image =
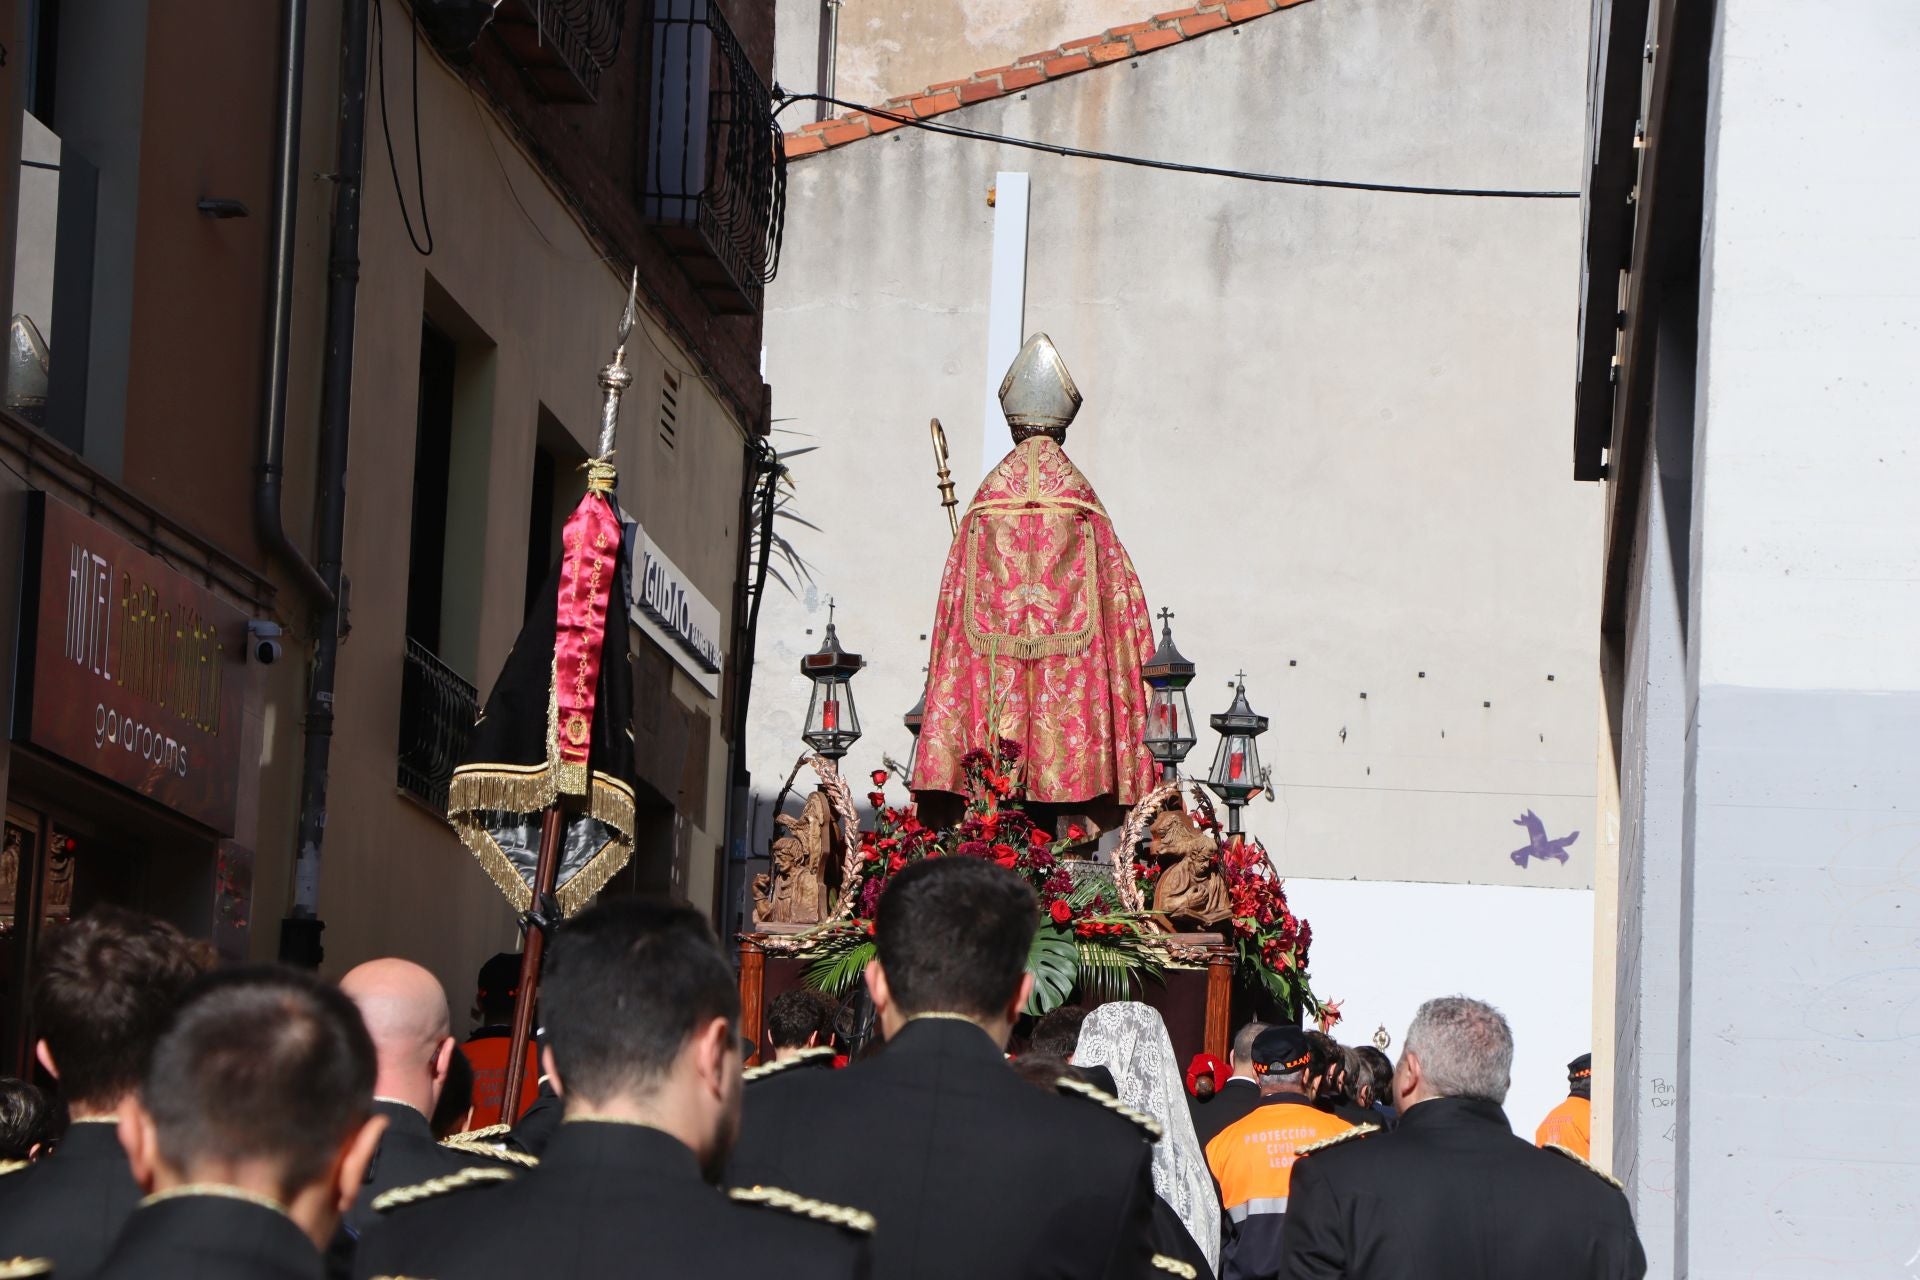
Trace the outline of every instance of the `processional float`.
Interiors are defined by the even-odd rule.
[[[887,803],[888,770],[874,770],[870,828],[862,829],[838,762],[853,743],[844,732],[821,748],[819,679],[805,735],[822,785],[798,816],[782,814],[752,933],[742,937],[742,1002],[751,1038],[765,1000],[801,982],[846,996],[873,947],[867,922],[888,877],[923,856],[988,857],[1028,879],[1044,910],[1030,963],[1036,979],[1035,1013],[1070,999],[1140,998],[1161,1006],[1177,1047],[1225,1055],[1229,1020],[1238,1013],[1293,1018],[1320,1007],[1306,978],[1310,928],[1293,916],[1263,848],[1240,833],[1239,808],[1271,785],[1253,743],[1268,723],[1250,710],[1241,678],[1232,709],[1212,719],[1222,743],[1207,784],[1230,810],[1225,840],[1209,799],[1194,785],[1189,808],[1178,766],[1194,744],[1185,691],[1195,670],[1174,645],[1168,611],[1156,646],[1144,592],[1104,505],[1062,446],[1083,398],[1053,342],[1039,333],[1028,339],[1000,386],[1000,402],[1015,443],[958,515],[941,422],[930,422],[939,490],[952,534],[939,587],[924,696],[904,720],[916,736],[908,806]],[[852,706],[848,683],[862,661],[847,662],[831,626],[828,644],[802,662],[833,668],[836,705]]]

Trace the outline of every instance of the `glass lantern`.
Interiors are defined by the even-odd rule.
[[[800,659],[800,670],[813,684],[803,739],[818,754],[837,763],[862,735],[850,687],[851,678],[865,667],[861,655],[844,651],[838,639],[830,605],[830,614],[821,649]]]
[[[1157,649],[1142,669],[1142,676],[1150,692],[1144,743],[1162,770],[1163,780],[1170,781],[1178,777],[1179,767],[1196,743],[1186,691],[1195,674],[1195,666],[1176,649],[1170,630],[1171,611],[1163,609],[1159,616],[1163,624],[1163,632]]]
[[[1222,736],[1206,784],[1228,808],[1228,835],[1235,835],[1241,832],[1241,808],[1266,786],[1255,739],[1268,730],[1268,719],[1252,711],[1245,694],[1244,672],[1236,676],[1236,697],[1228,711],[1210,717],[1211,727]]]
[[[911,743],[905,766],[905,776],[902,780],[904,785],[911,787],[912,779],[917,766],[917,758],[921,731],[924,720],[926,699],[924,689],[922,695],[912,708],[902,718],[902,722],[911,735]]]

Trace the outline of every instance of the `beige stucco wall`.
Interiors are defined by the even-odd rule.
[[[423,52],[419,98],[433,254],[423,258],[410,247],[395,198],[375,105],[370,107],[355,356],[345,567],[351,582],[351,633],[341,645],[329,809],[319,905],[330,973],[377,954],[406,954],[438,972],[463,1012],[477,965],[516,937],[506,903],[441,818],[399,794],[395,783],[422,314],[449,302],[494,345],[482,368],[491,385],[459,427],[485,441],[470,485],[454,502],[470,504],[469,565],[448,587],[469,593],[477,626],[443,641],[443,655],[485,693],[519,630],[523,607],[530,472],[542,406],[590,453],[597,433],[601,394],[595,376],[608,357],[627,285],[490,114],[436,58]],[[633,378],[617,439],[621,504],[722,614],[722,636],[730,633],[743,433],[741,427],[695,376],[681,379],[678,445],[670,454],[656,440],[662,369],[697,367],[644,312],[626,355]],[[302,191],[302,238],[290,436],[289,528],[309,528],[326,248],[327,190],[315,182]],[[306,672],[289,662],[275,672],[268,695],[263,824],[290,854],[295,826]],[[678,678],[671,696],[714,717],[705,812],[694,815],[688,897],[705,906],[722,829],[724,754],[717,700]],[[327,18],[310,30],[304,172],[324,171],[332,151],[335,33]],[[393,37],[409,29],[404,8],[387,0],[389,103],[403,176],[413,168],[402,55]],[[264,856],[256,896],[256,952],[267,956],[289,895],[286,859]],[[410,180],[405,198],[420,224]]]

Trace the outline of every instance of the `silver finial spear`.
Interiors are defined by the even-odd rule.
[[[637,266],[630,277],[629,295],[617,330],[617,342],[611,360],[600,372],[599,382],[604,394],[597,458],[604,461],[613,454],[621,395],[632,383],[632,375],[626,367],[626,345],[636,321],[637,285]]]

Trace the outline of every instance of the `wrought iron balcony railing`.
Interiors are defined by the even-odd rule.
[[[446,809],[451,775],[478,714],[476,689],[413,637],[407,638],[403,674],[398,752],[398,786],[443,814]]]
[[[649,105],[645,135],[643,213],[716,312],[738,314],[758,312],[764,287],[777,269],[784,209],[785,160],[780,130],[772,114],[770,93],[713,0],[651,0]]]
[[[601,75],[611,66],[619,50],[626,11],[626,0],[500,0],[491,23],[537,91],[549,101],[589,103],[597,101]]]

